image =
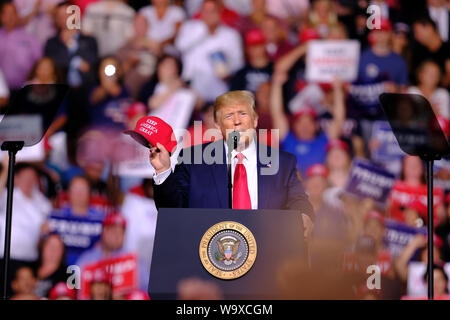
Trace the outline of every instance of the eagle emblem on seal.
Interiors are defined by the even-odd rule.
[[[232,236],[227,235],[217,240],[218,250],[215,255],[216,260],[221,261],[226,265],[230,265],[238,261],[242,254],[238,253],[240,242],[240,240]]]

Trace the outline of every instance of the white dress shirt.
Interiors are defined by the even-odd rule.
[[[253,138],[248,147],[241,152],[245,157],[243,161],[244,166],[246,170],[248,187],[250,196],[252,209],[258,209],[258,186],[257,163],[257,151],[256,144]],[[153,178],[156,185],[162,184],[172,172],[172,169],[169,169],[159,174],[155,174]],[[232,183],[234,183],[234,174],[237,161],[236,155],[238,154],[238,151],[234,150],[232,152]],[[228,165],[228,155],[227,157],[228,147],[224,140],[226,160]],[[227,181],[222,182],[227,184]]]
[[[449,28],[449,13],[447,8],[443,5],[444,6],[438,7],[440,8],[428,6],[430,16],[432,20],[436,23],[439,35],[440,35],[442,41],[446,42],[447,40],[448,42],[449,34],[448,36]]]

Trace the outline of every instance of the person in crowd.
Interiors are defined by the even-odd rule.
[[[41,298],[34,293],[36,285],[36,276],[35,271],[30,267],[25,266],[18,268],[14,275],[14,278],[11,284],[12,289],[14,293],[10,300],[38,300]]]
[[[237,12],[231,8],[222,0],[217,0],[215,1],[218,7],[220,20],[222,24],[223,24],[234,29],[239,30],[241,18],[238,12]],[[193,19],[197,19],[201,18],[202,13],[202,9],[200,7],[200,11],[193,15]]]
[[[378,95],[382,92],[399,92],[405,89],[408,81],[408,72],[405,60],[399,55],[392,50],[391,42],[392,36],[392,26],[389,20],[382,19],[380,23],[380,29],[372,29],[368,35],[368,40],[370,47],[362,51],[359,62],[357,79],[356,83],[368,91],[371,86],[373,92],[361,108],[363,112],[364,120],[368,119],[362,123],[364,138],[371,132],[371,128],[372,120],[382,118],[382,111],[378,101]]]
[[[174,56],[168,55],[163,55],[158,61],[156,74],[157,78],[156,84],[147,102],[149,109],[149,115],[158,117],[165,120],[174,130],[187,128],[193,112],[196,101],[196,97],[193,91],[188,88],[181,77],[183,66],[180,60]]]
[[[131,96],[137,100],[140,91],[145,82],[153,75],[156,69],[157,57],[160,53],[159,48],[156,48],[153,41],[147,37],[149,26],[147,21],[143,15],[137,14],[134,20],[134,36],[123,46],[117,51],[115,55],[121,63],[124,75],[124,83]]]
[[[105,218],[103,222],[103,227],[100,240],[97,243],[93,248],[83,253],[79,258],[76,263],[82,270],[87,265],[107,259],[116,258],[132,253],[137,254],[133,251],[130,251],[124,247],[125,235],[127,224],[127,222],[123,215],[116,213],[110,213]],[[140,282],[135,284],[137,289],[148,290],[149,272],[150,271],[145,268],[146,264],[140,260],[140,257],[136,257],[137,272],[139,281]]]
[[[45,56],[53,59],[55,63],[63,72],[68,84],[72,87],[79,87],[83,85],[87,86],[93,83],[95,79],[95,66],[98,61],[98,51],[96,39],[82,33],[77,28],[71,29],[67,28],[66,22],[69,16],[67,12],[70,2],[64,1],[55,7],[54,22],[58,31],[56,35],[48,40],[45,45],[44,52]]]
[[[288,38],[288,34],[287,27],[283,25],[282,21],[272,16],[268,16],[261,22],[260,28],[263,32],[266,40],[266,50],[272,62],[276,62],[279,58],[283,56],[295,47],[291,43]]]
[[[263,22],[268,16],[267,11],[266,0],[251,0],[251,14],[241,17],[239,24],[239,31],[244,35],[249,31],[255,29],[260,29]]]
[[[442,41],[446,42],[449,40],[450,22],[450,11],[444,0],[426,0],[428,15],[433,20],[436,25],[438,31]]]
[[[282,90],[282,86],[286,79],[286,74],[274,74],[272,82],[271,103],[272,117],[275,128],[279,129],[279,134],[281,145],[283,149],[296,155],[297,159],[297,164],[303,177],[308,167],[315,163],[325,163],[326,153],[325,147],[328,141],[337,139],[341,136],[342,125],[345,118],[345,113],[342,105],[337,105],[334,110],[333,119],[326,132],[319,131],[317,120],[317,112],[311,107],[305,106],[292,116],[291,125],[288,116],[284,113]]]
[[[121,129],[124,129],[124,105],[129,102],[130,98],[129,94],[123,83],[123,73],[119,61],[114,57],[110,56],[102,59],[98,68],[98,73],[99,83],[91,92],[89,96],[90,108],[89,106],[90,123],[93,127],[97,126]]]
[[[415,268],[419,265],[423,265],[427,263],[428,257],[427,241],[427,237],[423,234],[419,233],[412,238],[405,247],[402,251],[400,255],[396,258],[394,262],[394,266],[398,279],[404,283],[408,282],[408,276],[410,272],[410,269]],[[435,236],[434,239],[433,252],[434,264],[442,263],[441,254],[440,249],[443,241]]]
[[[206,0],[202,5],[200,19],[189,20],[183,23],[175,41],[175,45],[182,55],[183,67],[183,79],[190,81],[191,86],[200,96],[205,101],[212,101],[219,95],[228,90],[227,79],[244,65],[244,59],[240,36],[237,31],[222,24],[220,17],[220,6],[216,1]]]
[[[183,22],[186,18],[186,14],[181,7],[175,5],[171,5],[169,0],[150,0],[151,4],[140,9],[138,13],[145,18],[149,27],[147,32],[147,36],[154,49],[154,52],[159,55],[163,53],[165,46],[173,44],[174,41]]]
[[[38,245],[39,251],[39,257],[36,264],[36,271],[37,279],[36,287],[34,291],[37,296],[50,298],[52,288],[58,283],[63,282],[66,284],[68,278],[66,260],[66,252],[64,242],[58,234],[54,233],[49,233],[40,240]]]
[[[439,65],[442,74],[441,85],[444,88],[448,88],[450,84],[450,44],[442,40],[437,29],[435,22],[429,18],[425,17],[414,21],[413,26],[414,44],[412,49],[413,49],[412,65],[415,67],[425,60],[434,60]]]
[[[56,29],[53,23],[52,17],[55,7],[65,0],[14,0],[13,2],[16,6],[20,19],[20,24],[24,26],[25,30],[38,39],[42,45],[45,45],[46,41],[56,34]]]
[[[111,275],[107,271],[99,269],[95,272],[91,281],[89,282],[90,300],[113,300],[113,288],[112,284]]]
[[[349,175],[352,162],[352,158],[349,145],[343,140],[338,139],[329,141],[325,147],[327,153],[325,163],[329,171],[328,180],[331,187],[344,188],[347,183],[347,179]]]
[[[65,218],[71,219],[78,218],[84,220],[82,221],[89,220],[92,224],[92,228],[96,225],[100,226],[104,218],[104,213],[94,208],[91,203],[91,186],[89,180],[83,176],[76,176],[71,179],[67,193],[67,204],[63,204],[61,208],[55,211],[51,214],[51,218]],[[75,245],[69,238],[65,244],[67,246],[66,259],[67,265],[71,265],[74,264],[81,254],[92,247],[96,243],[86,243],[82,245]],[[64,233],[68,231],[56,229],[51,231]],[[96,234],[94,234],[89,238],[89,242],[92,242]]]
[[[38,257],[38,250],[37,245],[41,235],[41,229],[52,208],[50,201],[43,195],[39,188],[40,175],[34,165],[26,163],[18,163],[15,168],[13,202],[14,203],[13,210],[12,228],[11,245],[11,259],[21,262],[30,263],[36,261]],[[0,230],[5,230],[6,201],[7,195],[6,184],[8,168],[7,161],[3,160],[3,169],[0,175],[0,188],[1,192],[0,211]],[[0,254],[3,255],[4,249],[4,237],[1,238]],[[4,159],[9,160],[6,156]]]
[[[417,85],[408,88],[408,93],[420,94],[424,96],[430,103],[436,116],[441,117],[449,121],[450,119],[450,95],[448,90],[439,87],[441,76],[441,71],[438,65],[432,60],[425,60],[416,68],[416,75]]]
[[[329,187],[328,178],[328,169],[323,164],[317,163],[309,166],[306,172],[305,181],[305,189],[308,194],[311,203],[316,213],[319,210],[323,203],[323,194],[325,190]]]
[[[288,26],[290,30],[297,30],[299,26],[299,23],[306,22],[308,19],[309,14],[311,10],[311,1],[305,0],[266,0],[266,4],[268,13],[269,14],[278,18],[284,21]]]
[[[338,18],[336,13],[334,10],[332,1],[328,0],[313,0],[311,10],[309,13],[308,20],[305,26],[313,28],[317,31],[322,38],[326,38],[328,35],[331,27],[335,26],[338,22]]]
[[[66,282],[60,282],[56,284],[55,284],[53,288],[50,291],[49,296],[49,300],[76,300],[76,292],[75,290],[68,287]]]
[[[143,262],[146,270],[150,270],[153,250],[153,244],[155,237],[157,211],[153,197],[153,188],[151,179],[146,178],[139,186],[130,189],[130,191],[126,193],[121,208],[122,213],[127,222],[127,228],[125,233],[124,248],[131,252],[136,252]]]
[[[19,17],[15,5],[9,1],[1,5],[0,16],[0,22],[2,27],[0,29],[0,67],[10,90],[16,90],[20,89],[26,80],[29,73],[35,63],[42,55],[42,46],[37,39],[23,29],[19,24]]]
[[[241,69],[237,71],[230,81],[230,90],[247,90],[255,93],[259,86],[264,82],[270,82],[273,71],[273,64],[270,60],[266,50],[266,40],[263,32],[259,29],[254,29],[249,31],[245,35],[245,47],[247,59],[246,65]]]
[[[92,3],[86,7],[81,24],[83,33],[84,33],[93,37],[97,40],[99,56],[102,57],[112,55],[132,37],[133,33],[133,21],[136,13],[126,2],[117,0],[102,0],[97,2]]]

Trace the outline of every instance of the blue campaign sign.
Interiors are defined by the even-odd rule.
[[[412,227],[400,222],[394,221],[396,220],[386,219],[385,222],[385,231],[384,242],[386,247],[390,252],[393,258],[398,256],[409,242],[414,236],[420,233],[426,235],[426,227],[416,228],[418,227]]]
[[[362,199],[367,198],[371,198],[379,205],[383,207],[386,205],[386,201],[395,181],[395,176],[391,173],[367,160],[359,159],[354,159],[347,184],[345,188],[345,193],[355,196]]]
[[[400,148],[390,125],[387,121],[375,121],[372,128],[372,135],[371,139],[377,141],[378,147],[372,152],[371,157],[375,162],[383,163],[388,163],[392,161],[397,161],[401,159],[405,154]]]
[[[61,217],[56,214],[52,214],[49,218],[48,221],[51,231],[60,235],[67,249],[67,260],[68,264],[73,264],[80,254],[86,250],[90,249],[100,238],[102,230],[102,220],[98,219],[75,217]]]

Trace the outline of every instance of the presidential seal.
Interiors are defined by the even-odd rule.
[[[202,264],[209,273],[218,278],[229,280],[239,278],[248,272],[254,264],[257,253],[257,247],[255,239],[250,230],[240,223],[229,221],[217,223],[207,230],[200,241],[199,253]]]

